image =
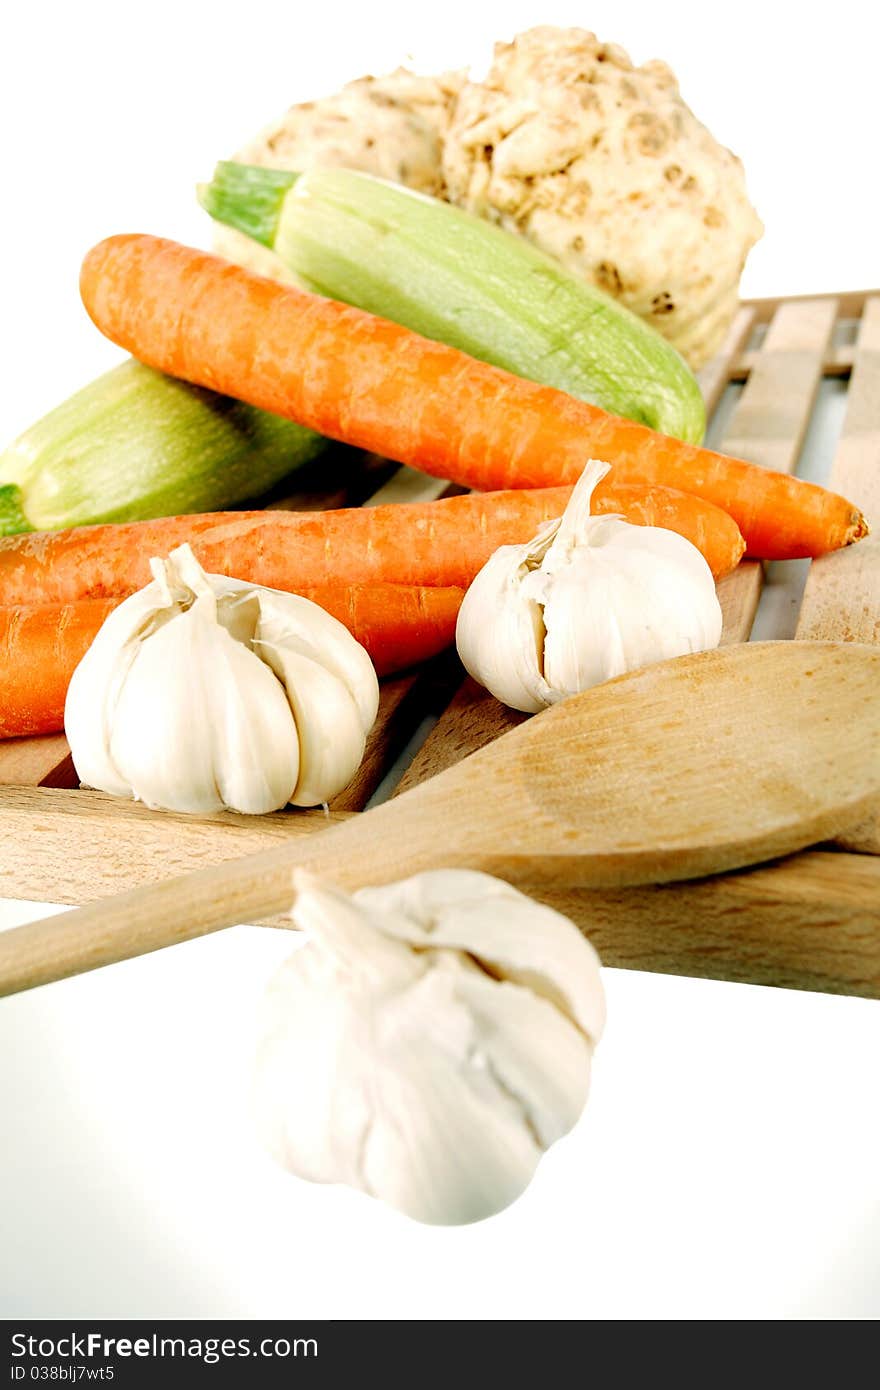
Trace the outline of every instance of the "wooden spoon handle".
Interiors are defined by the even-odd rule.
[[[0,933],[0,997],[182,942],[234,924],[287,913],[293,902],[292,871],[303,864],[351,889],[389,876],[388,838],[382,834],[382,821],[401,803],[390,803],[323,831],[295,837],[269,849],[105,898],[60,916],[40,920]],[[366,837],[360,826],[369,820]]]
[[[440,777],[399,798],[331,825],[327,830],[293,835],[267,849],[132,889],[56,917],[43,919],[0,933],[0,997],[182,942],[235,924],[276,917],[289,911],[293,902],[292,874],[301,865],[351,891],[436,867],[470,867],[502,875],[514,884],[553,876],[556,858],[541,851],[541,843],[553,844],[553,829],[535,811],[528,820],[539,846],[515,859],[498,848],[498,825],[486,817],[490,832],[481,843],[480,828],[456,815],[460,768],[452,785]],[[561,883],[579,882],[579,859],[572,856],[558,876]]]
[[[807,851],[768,865],[691,882],[604,890],[560,889],[523,883],[519,886],[572,918],[596,946],[605,965],[880,998],[880,858],[865,855]],[[205,934],[204,902],[199,901],[199,914],[180,914],[175,880],[93,904],[82,911],[43,920],[0,934],[0,994],[10,994]],[[272,926],[284,926],[291,899],[290,866],[279,874],[276,866],[265,873],[255,859],[248,860],[256,891],[260,892],[265,911],[246,914],[250,922],[270,917]],[[231,878],[237,894],[250,891],[239,871],[239,860],[186,877],[198,900],[198,880],[207,878],[211,895]],[[145,917],[136,909],[147,891],[153,912]]]

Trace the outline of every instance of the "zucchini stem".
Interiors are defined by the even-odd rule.
[[[217,163],[211,183],[197,185],[198,201],[211,217],[237,229],[270,249],[274,246],[284,199],[298,177],[297,173],[228,161]]]
[[[18,484],[7,484],[0,486],[0,535],[11,535],[34,531],[34,527],[29,522],[23,507],[23,494]]]

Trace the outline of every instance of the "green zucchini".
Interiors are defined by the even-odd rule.
[[[265,493],[287,474],[316,458],[328,443],[312,430],[229,398],[183,383],[130,359],[85,387],[27,430],[0,455],[0,534],[142,519],[222,509]]]
[[[705,429],[705,407],[698,383],[681,356],[656,330],[604,293],[577,278],[528,241],[446,203],[359,172],[330,168],[299,174],[228,162],[219,163],[212,182],[199,188],[200,203],[217,220],[234,227],[273,250],[306,288],[387,318],[518,375],[553,387],[690,443],[701,443]]]

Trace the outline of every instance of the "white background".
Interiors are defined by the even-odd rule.
[[[304,1185],[275,1170],[255,1148],[246,1115],[247,1072],[263,980],[290,944],[279,936],[246,928],[1,1003],[0,1316],[264,1316],[594,1319],[875,1317],[880,1311],[880,1126],[877,1115],[880,1006],[863,1001],[606,971],[610,1024],[595,1064],[593,1097],[581,1126],[546,1158],[528,1194],[505,1215],[465,1230],[425,1230],[355,1194]],[[354,76],[408,62],[427,71],[486,59],[490,43],[538,20],[582,24],[627,47],[637,61],[663,56],[677,71],[685,97],[714,133],[741,155],[767,234],[746,269],[746,295],[866,287],[879,282],[876,225],[876,43],[862,5],[561,3],[509,0],[433,7],[374,0],[373,4],[153,3],[18,7],[5,23],[0,88],[0,443],[120,357],[89,324],[77,298],[77,267],[88,245],[113,231],[142,230],[208,244],[209,231],[193,200],[192,184],[292,101],[320,95]],[[0,925],[27,919],[33,908],[0,905]]]

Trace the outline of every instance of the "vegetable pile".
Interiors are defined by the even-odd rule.
[[[465,107],[483,100],[461,74],[438,80],[398,76],[355,84],[326,109],[294,110],[273,142],[274,160],[255,142],[244,162],[223,161],[198,197],[215,220],[271,254],[286,284],[201,251],[146,234],[109,237],[87,253],[81,272],[82,303],[97,326],[132,357],[53,411],[0,454],[0,738],[60,729],[68,683],[104,624],[183,545],[210,576],[304,596],[344,624],[382,676],[425,660],[453,642],[465,593],[492,587],[482,572],[505,547],[520,547],[528,579],[527,625],[534,644],[531,708],[631,665],[718,641],[715,595],[710,621],[681,621],[610,653],[599,623],[566,680],[547,685],[544,658],[573,634],[560,629],[546,571],[561,553],[546,527],[619,538],[628,556],[645,552],[626,622],[638,624],[665,610],[662,551],[686,556],[687,592],[730,573],[744,554],[767,560],[817,556],[860,539],[868,525],[849,501],[822,488],[704,448],[705,411],[696,379],[673,346],[598,284],[511,227],[444,201],[443,149]],[[304,512],[227,510],[264,495],[297,471],[300,489],[319,486],[332,440],[357,469],[361,451],[407,464],[470,491],[430,503]],[[524,61],[539,102],[550,67],[601,58],[581,31],[537,30],[495,56],[502,67]],[[496,601],[481,603],[469,597],[459,643],[468,668],[504,698],[510,682],[486,677],[502,623]],[[347,121],[376,101],[383,111],[386,164],[348,155]],[[588,597],[574,604],[582,619],[592,597],[610,614],[601,568],[622,549],[592,543],[574,568]],[[419,146],[417,189],[402,187],[409,154],[392,168],[397,117]],[[580,522],[560,521],[589,459],[601,464]],[[609,45],[609,70],[647,82]],[[633,527],[650,528],[634,550],[628,538]],[[645,245],[651,244],[652,214],[643,214]]]
[[[526,380],[368,312],[254,275],[215,257],[153,236],[111,237],[87,254],[80,279],[84,304],[99,328],[137,358],[43,423],[45,474],[31,468],[34,496],[66,493],[50,483],[67,472],[66,506],[82,515],[85,473],[95,478],[95,513],[131,510],[138,479],[145,497],[201,498],[214,476],[220,488],[233,486],[226,473],[246,478],[246,445],[233,423],[231,439],[199,435],[194,481],[186,476],[188,424],[181,432],[179,407],[228,421],[231,400],[254,410],[250,428],[264,438],[288,425],[298,433],[286,442],[301,463],[328,438],[384,455],[482,492],[426,504],[318,513],[214,513],[11,536],[0,542],[0,603],[7,678],[0,723],[4,737],[59,728],[59,693],[108,610],[96,603],[124,599],[148,580],[150,560],[188,541],[211,572],[310,595],[346,622],[384,674],[432,655],[452,640],[461,594],[498,546],[529,543],[543,523],[560,516],[589,455],[612,461],[611,478],[597,487],[593,510],[678,532],[701,552],[716,578],[732,570],[744,552],[767,559],[817,555],[855,541],[867,531],[864,519],[846,500],[821,488],[663,435],[550,387]],[[78,439],[93,440],[93,451],[77,470],[64,449],[69,417],[85,416]],[[127,386],[139,401],[148,386],[147,416],[119,408]],[[133,471],[111,468],[112,441],[125,449]],[[257,450],[255,478],[273,477],[276,465]],[[176,409],[164,414],[155,398],[167,389]],[[199,394],[177,398],[178,380]]]
[[[847,498],[705,447],[701,389],[675,343],[699,362],[730,320],[745,252],[759,233],[735,160],[694,121],[663,64],[634,69],[623,52],[579,31],[535,30],[497,51],[491,80],[367,78],[328,103],[295,109],[272,138],[275,165],[258,142],[247,161],[224,161],[198,195],[237,259],[256,260],[270,275],[153,235],[110,236],[85,255],[79,288],[90,319],[132,357],[55,409],[0,454],[0,739],[65,729],[83,783],[164,810],[205,815],[326,804],[356,777],[379,706],[378,677],[425,662],[455,641],[465,669],[501,702],[529,714],[639,666],[718,645],[723,619],[715,585],[747,555],[767,561],[820,556],[863,538],[868,524]],[[258,1105],[269,1146],[297,1174],[359,1187],[425,1222],[477,1221],[521,1193],[544,1151],[578,1119],[605,1013],[596,955],[570,922],[485,875],[442,871],[352,895],[302,877],[293,917],[313,938],[277,975],[259,1072]],[[317,491],[334,441],[355,471],[366,453],[412,466],[464,491],[429,502],[286,512],[266,495],[294,473],[301,492]],[[382,141],[363,134],[372,102]],[[699,239],[682,233],[698,217]]]

